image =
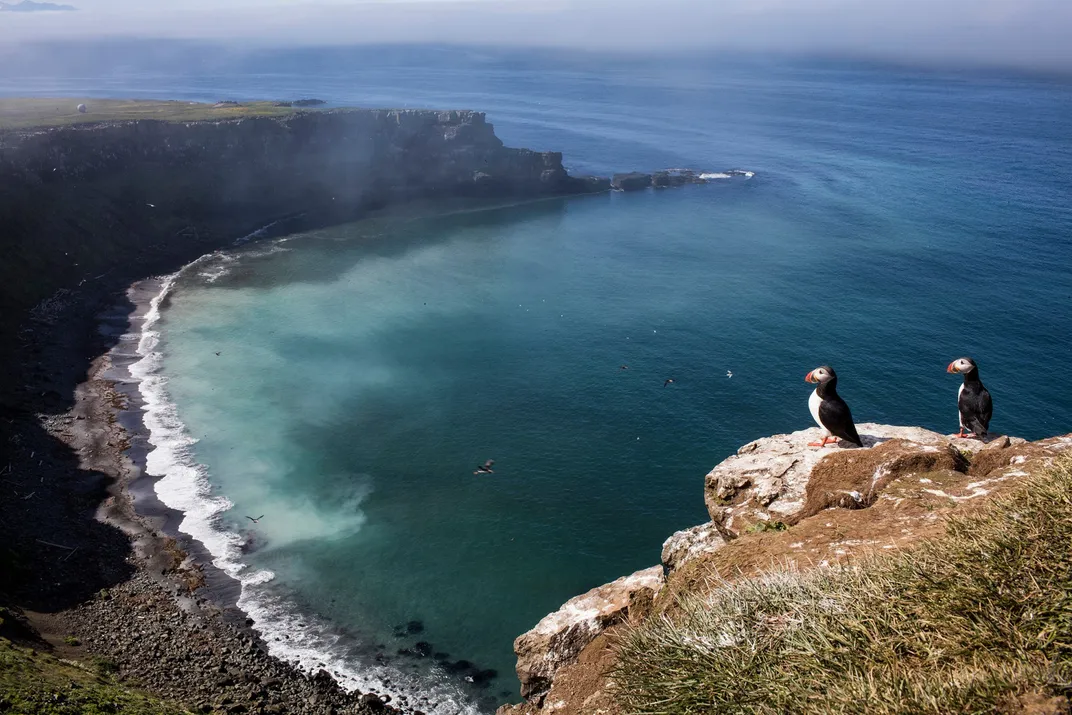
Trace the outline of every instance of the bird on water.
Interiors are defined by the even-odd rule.
[[[663,387],[665,388],[667,386],[674,383],[676,381],[672,378],[668,378],[670,379],[665,380]]]
[[[978,367],[972,358],[964,357],[951,362],[947,368],[947,373],[963,374],[963,382],[958,391],[959,429],[958,437],[970,437],[983,438],[988,434],[989,424],[993,413],[992,398],[980,380]]]
[[[809,399],[809,407],[815,422],[827,432],[821,442],[809,443],[809,446],[824,447],[829,443],[836,444],[839,438],[861,447],[863,446],[847,404],[837,393],[837,375],[830,366],[820,366],[807,374],[805,380],[810,383],[817,383],[816,387]]]

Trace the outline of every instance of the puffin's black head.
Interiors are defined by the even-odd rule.
[[[805,378],[806,382],[825,384],[837,378],[836,374],[832,368],[828,366],[820,366],[807,374]]]
[[[947,368],[947,373],[970,373],[977,370],[977,366],[974,360],[969,357],[964,357],[951,362]]]

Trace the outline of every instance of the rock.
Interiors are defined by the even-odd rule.
[[[611,185],[615,190],[624,191],[636,191],[645,189],[652,186],[652,175],[636,172],[616,174],[611,178]]]
[[[816,428],[759,439],[740,448],[737,453],[717,465],[705,478],[705,500],[711,519],[736,534],[759,521],[789,523],[805,509],[806,491],[813,471],[820,461],[832,455],[851,452],[866,453],[870,447],[892,440],[899,440],[907,451],[947,452],[951,441],[943,435],[916,427],[900,427],[865,423],[858,426],[865,449],[811,448],[807,443],[821,439],[821,431]]]
[[[724,528],[720,523],[710,522],[677,532],[664,542],[661,559],[664,568],[668,571],[681,567],[687,562],[697,557],[715,551],[730,541],[723,534]]]
[[[611,179],[606,177],[586,176],[577,176],[570,179],[573,193],[599,193],[608,191],[612,188]]]
[[[672,170],[666,170],[657,172],[653,174],[651,183],[654,187],[659,188],[679,187],[687,184],[698,183],[703,183],[696,173],[690,170],[684,169],[676,169]]]
[[[518,657],[517,674],[522,684],[521,693],[530,703],[540,704],[550,689],[556,673],[560,668],[573,662],[584,647],[608,628],[624,621],[634,612],[645,610],[664,583],[662,568],[655,566],[596,588],[567,602],[557,611],[545,617],[530,631],[515,639],[514,650]]]
[[[375,711],[382,711],[386,709],[386,705],[380,697],[374,694],[369,693],[362,696],[360,700],[361,704],[370,710]]]

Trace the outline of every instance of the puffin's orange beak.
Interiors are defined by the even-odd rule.
[[[818,382],[814,379],[813,374],[814,371],[809,371],[805,377],[805,381],[811,383]]]
[[[949,364],[947,368],[947,373],[956,373],[959,371],[958,370],[955,366],[955,362]]]

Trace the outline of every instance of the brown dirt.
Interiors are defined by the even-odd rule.
[[[1012,715],[1064,715],[1072,711],[1072,705],[1067,698],[1062,696],[1052,697],[1038,693],[1028,693],[1017,698],[1006,711]]]
[[[838,451],[822,459],[814,468],[806,489],[806,499],[804,507],[789,523],[796,523],[830,508],[861,509],[871,506],[877,497],[892,481],[906,475],[941,470],[966,471],[968,462],[955,450],[921,451],[918,446],[909,444],[902,440],[890,440],[871,449]]]

